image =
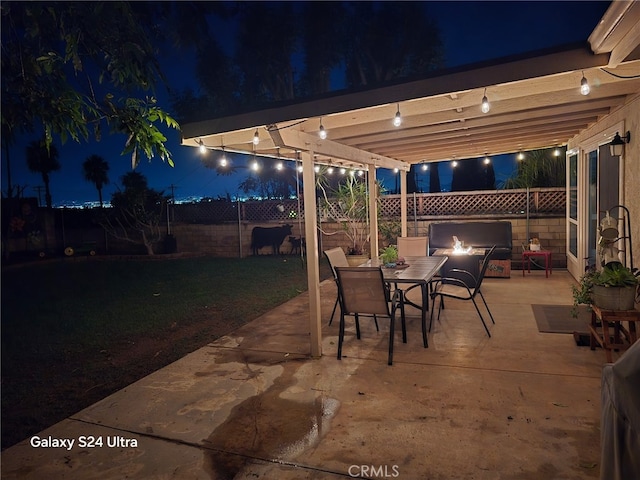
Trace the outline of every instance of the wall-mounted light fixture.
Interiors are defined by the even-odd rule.
[[[582,78],[580,84],[580,93],[585,96],[589,94],[590,92],[590,87],[588,82],[585,76],[584,77],[584,72],[582,72]]]
[[[485,87],[484,94],[484,95],[482,99],[481,107],[481,111],[484,113],[488,113],[490,110],[490,104],[486,95],[486,89]]]
[[[630,142],[630,131],[628,131],[622,138],[617,131],[613,139],[609,144],[611,156],[615,156],[618,157],[622,155],[624,151],[624,145]]]
[[[399,104],[397,104],[397,111],[395,115],[393,120],[393,124],[395,127],[399,127],[401,125],[402,121],[402,119],[399,108]]]

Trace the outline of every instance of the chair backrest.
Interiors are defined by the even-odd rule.
[[[356,313],[361,314],[369,314],[390,315],[389,307],[387,301],[387,295],[382,271],[380,267],[336,267],[338,289],[342,309],[345,314],[351,315]]]
[[[337,279],[337,276],[335,268],[338,267],[348,267],[349,264],[343,249],[338,247],[332,249],[324,251],[324,253],[328,261],[333,273],[335,279]]]
[[[475,288],[473,294],[475,295],[480,289],[481,284],[483,280],[490,261],[493,255],[497,245],[493,245],[486,254],[483,260],[480,270]]]
[[[402,257],[411,256],[427,256],[427,248],[428,238],[425,236],[421,237],[398,237],[397,240],[398,255]]]

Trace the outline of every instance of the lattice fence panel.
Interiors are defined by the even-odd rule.
[[[566,206],[566,193],[564,189],[550,188],[546,189],[531,189],[528,194],[525,189],[511,190],[441,193],[408,195],[407,200],[407,214],[411,218],[464,215],[517,215],[526,213],[528,195],[530,213],[541,214],[564,214]],[[304,219],[304,203],[295,199],[273,200],[241,202],[238,210],[238,203],[220,200],[188,204],[180,204],[172,206],[172,218],[175,222],[212,224],[234,221],[265,222],[291,222]],[[400,195],[387,195],[380,198],[379,208],[382,218],[400,218],[401,202]],[[331,203],[327,209],[319,200],[319,217],[323,219],[323,210],[335,210],[335,205]]]

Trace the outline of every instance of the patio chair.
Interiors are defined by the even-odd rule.
[[[401,307],[401,317],[403,333],[403,338],[406,342],[406,328],[404,310],[398,290],[392,293],[390,298],[380,267],[336,267],[338,291],[341,310],[337,358],[341,360],[345,326],[345,316],[351,316],[355,317],[356,334],[357,338],[361,339],[359,320],[360,315],[388,316],[390,320],[388,364],[392,366],[395,319],[396,308]]]
[[[438,322],[445,297],[461,300],[471,300],[478,314],[488,336],[491,337],[489,330],[475,300],[476,295],[481,298],[493,324],[496,324],[491,312],[481,291],[481,285],[490,260],[496,247],[494,245],[486,254],[484,258],[477,279],[471,272],[460,269],[452,269],[451,272],[455,272],[461,278],[443,277],[434,281],[434,287],[431,293],[432,301],[432,306],[429,330],[431,330],[436,297],[440,297],[440,301],[438,311]]]
[[[398,256],[400,257],[415,256],[428,256],[428,237],[425,236],[421,237],[397,237],[397,242]],[[406,289],[405,294],[409,291],[421,285],[415,284]],[[433,291],[431,281],[429,284],[429,292]]]
[[[411,256],[427,256],[427,248],[428,238],[425,236],[421,237],[397,237],[398,256],[402,257]]]
[[[349,267],[349,264],[343,249],[339,247],[334,248],[323,252],[327,259],[332,270],[333,276],[337,286],[337,280],[336,267]],[[339,304],[339,291],[336,295],[336,299],[333,308],[329,323],[331,325],[334,318],[337,307]],[[374,314],[374,319],[377,331],[379,331],[379,326],[377,320]]]

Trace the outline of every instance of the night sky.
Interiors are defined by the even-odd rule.
[[[445,53],[445,67],[453,67],[569,43],[586,40],[606,10],[610,2],[581,1],[557,2],[548,1],[520,2],[468,2],[451,1],[447,2],[427,2],[426,8],[438,22]],[[180,146],[178,132],[169,132],[168,148],[172,151],[176,167],[172,168],[157,158],[150,162],[143,158],[137,170],[147,177],[150,187],[170,193],[173,184],[176,198],[230,196],[235,199],[239,193],[237,186],[248,175],[245,170],[235,175],[222,177],[202,165],[197,149]],[[120,156],[125,138],[120,135],[106,138],[99,142],[57,144],[60,155],[61,171],[51,173],[50,185],[54,206],[97,202],[97,192],[94,186],[83,178],[81,165],[88,156],[97,153],[110,163],[109,178],[112,183],[103,189],[104,200],[109,200],[123,174],[131,169],[130,156]],[[37,196],[36,187],[43,184],[40,176],[27,171],[25,159],[25,145],[39,136],[32,135],[25,138],[11,149],[12,184],[25,187],[24,196]],[[189,62],[182,53],[170,52],[161,59],[171,84],[178,87],[193,84],[189,74]],[[499,182],[508,177],[515,164],[513,156],[494,159],[495,179]],[[395,185],[392,172],[384,171],[379,174],[387,189],[393,189]],[[446,190],[451,180],[445,165],[439,169],[442,186]],[[7,184],[5,163],[3,158],[2,173],[2,193],[6,195]],[[170,108],[166,95],[158,92],[159,101],[166,110]],[[419,180],[428,186],[428,175]],[[186,65],[176,69],[177,64]]]

